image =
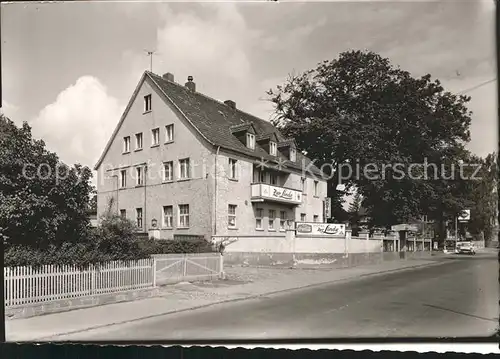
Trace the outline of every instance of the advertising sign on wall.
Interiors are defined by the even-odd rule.
[[[467,209],[465,210],[464,210],[459,214],[458,219],[459,222],[466,222],[470,220],[470,211],[471,210]]]
[[[326,197],[324,203],[324,215],[327,219],[331,218],[331,199],[332,198]]]
[[[270,199],[276,200],[281,202],[300,203],[302,202],[301,196],[301,192],[296,190],[289,189],[265,184],[255,184],[251,186],[255,188],[256,192],[255,195]]]
[[[296,224],[296,231],[297,235],[303,234],[307,234],[317,236],[330,236],[330,237],[334,236],[341,237],[345,236],[346,226],[345,224],[318,223],[298,222]]]

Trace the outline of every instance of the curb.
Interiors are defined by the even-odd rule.
[[[226,303],[235,302],[264,297],[271,295],[311,288],[318,287],[334,283],[360,278],[375,276],[388,273],[408,270],[423,267],[442,265],[448,262],[433,262],[400,268],[381,271],[380,272],[368,273],[345,278],[332,280],[324,282],[312,284],[304,286],[289,288],[275,291],[252,295],[249,295],[244,297],[227,299],[210,303],[200,305],[182,309],[178,309],[134,319],[91,327],[79,330],[75,330],[44,337],[34,338],[28,341],[47,341],[62,336],[85,332],[97,329],[101,329],[116,325],[133,323],[133,322],[150,319],[161,316],[185,312],[205,308],[216,305]]]

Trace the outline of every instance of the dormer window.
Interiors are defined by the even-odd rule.
[[[247,133],[246,136],[247,147],[250,149],[255,149],[255,135],[251,133]]]
[[[275,156],[277,155],[277,144],[275,142],[271,141],[269,143],[269,151],[270,155]]]
[[[152,108],[151,104],[152,104],[151,94],[147,94],[149,95],[144,96],[144,113],[150,112]]]
[[[292,147],[290,149],[289,157],[290,161],[295,162],[296,160],[296,149]]]

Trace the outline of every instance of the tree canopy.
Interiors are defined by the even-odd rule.
[[[416,79],[410,73],[392,65],[388,59],[370,51],[350,51],[339,54],[338,59],[322,62],[315,68],[299,75],[291,75],[285,84],[268,91],[269,99],[274,105],[276,116],[273,122],[287,136],[295,138],[298,145],[318,165],[331,164],[325,170],[328,180],[328,196],[338,202],[344,193],[337,190],[338,183],[346,184],[346,191],[355,186],[363,197],[363,204],[372,220],[371,225],[387,227],[393,224],[406,222],[423,214],[431,213],[438,220],[457,212],[468,184],[456,177],[443,179],[449,168],[470,157],[465,145],[470,139],[471,114],[466,105],[471,98],[446,92],[439,80],[432,80],[429,74]],[[437,165],[437,174],[426,180],[414,178],[424,175],[423,163]]]
[[[46,150],[44,141],[33,138],[30,126],[25,122],[20,129],[8,117],[0,116],[0,236],[9,244],[20,244],[35,247],[43,247],[64,242],[78,242],[86,239],[89,226],[87,213],[89,206],[90,194],[93,188],[90,182],[92,175],[90,168],[77,164],[71,167],[60,161],[56,154]]]
[[[480,160],[480,171],[476,174],[477,180],[474,181],[470,199],[471,204],[470,208],[471,212],[471,218],[467,225],[467,229],[474,235],[483,233],[485,241],[488,242],[493,239],[496,222],[498,215],[498,195],[497,191],[498,179],[498,162],[496,153],[492,153]]]

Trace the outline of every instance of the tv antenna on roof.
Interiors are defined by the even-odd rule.
[[[146,52],[147,56],[151,57],[150,58],[150,70],[152,73],[153,61],[153,55],[158,54],[156,51],[157,50],[149,50],[145,49],[144,51]]]

